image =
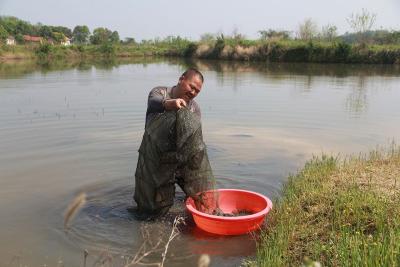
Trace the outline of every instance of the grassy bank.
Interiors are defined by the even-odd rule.
[[[400,45],[351,45],[341,42],[331,42],[313,41],[308,42],[296,40],[267,41],[253,40],[220,39],[210,42],[191,42],[184,39],[168,42],[164,41],[125,45],[117,44],[89,45],[56,46],[50,45],[34,45],[0,46],[0,60],[15,59],[36,59],[42,61],[60,59],[79,59],[123,57],[154,56],[184,57],[189,58],[215,59],[249,61],[274,62],[351,63],[382,64],[400,64]]]
[[[283,197],[274,208],[268,219],[268,228],[263,234],[257,254],[257,260],[253,264],[259,266],[300,266],[305,263],[313,261],[319,262],[324,266],[400,266],[400,180],[400,147],[394,147],[388,151],[384,152],[373,151],[370,155],[344,160],[331,157],[314,158],[306,164],[303,170],[290,178],[283,191]]]
[[[63,59],[70,60],[74,60],[81,59],[85,60],[98,59],[106,59],[151,56],[170,56],[183,57],[189,42],[185,41],[186,42],[168,43],[157,43],[126,45],[113,44],[93,45],[78,45],[64,46],[45,44],[40,45],[36,44],[20,45],[10,46],[4,45],[0,46],[0,61],[24,59],[34,59],[40,61],[51,61]]]
[[[294,40],[270,41],[244,41],[224,40],[220,39],[213,43],[193,44],[186,54],[194,57],[214,59],[225,59],[280,62],[302,62],[325,63],[356,63],[379,64],[400,64],[400,45],[351,45],[341,42],[327,42],[315,41],[309,42]]]

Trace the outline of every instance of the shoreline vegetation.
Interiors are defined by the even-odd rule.
[[[258,247],[256,260],[247,264],[253,266],[400,266],[400,182],[400,147],[394,145],[389,149],[379,149],[371,152],[367,155],[343,159],[330,156],[315,157],[308,161],[299,173],[290,177],[283,190],[282,198],[279,199],[267,219],[267,228],[262,234]]]
[[[340,42],[285,40],[272,41],[223,39],[205,42],[192,42],[181,39],[177,40],[156,42],[145,44],[116,44],[108,43],[100,45],[80,45],[60,46],[49,44],[30,44],[9,46],[5,45],[0,46],[0,61],[27,60],[34,60],[40,63],[46,63],[57,60],[82,60],[101,59],[151,57],[164,57],[187,58],[246,61],[271,62],[323,63],[400,64],[400,45],[385,45],[351,44]]]
[[[249,39],[235,28],[231,34],[217,33],[203,33],[196,42],[179,36],[168,36],[163,39],[159,38],[137,41],[132,37],[127,37],[121,41],[118,31],[102,27],[94,28],[92,33],[87,25],[76,25],[73,29],[63,26],[45,25],[41,23],[33,24],[12,16],[0,16],[0,62],[4,61],[24,59],[33,59],[41,63],[56,60],[81,60],[118,58],[151,57],[163,56],[168,57],[247,61],[276,62],[331,63],[400,64],[400,30],[384,29],[374,30],[377,15],[363,8],[359,13],[353,13],[345,19],[352,31],[339,35],[337,26],[329,24],[319,27],[313,19],[307,18],[299,24],[296,31],[269,29],[262,29],[258,31],[259,39]]]

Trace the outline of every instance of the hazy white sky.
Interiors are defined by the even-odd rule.
[[[119,32],[121,38],[128,37],[133,37],[137,40],[159,37],[163,38],[169,35],[178,35],[192,39],[198,39],[201,34],[208,32],[213,33],[222,32],[230,35],[235,28],[250,38],[257,38],[259,30],[272,28],[296,32],[298,24],[306,18],[312,18],[320,27],[329,23],[337,26],[340,34],[350,30],[346,18],[352,13],[360,12],[363,7],[377,15],[376,28],[382,28],[400,30],[400,0],[333,0],[329,1],[319,0],[249,0],[245,1],[225,0],[180,1],[176,0],[32,0],[0,0],[0,15],[11,15],[33,23],[40,22],[44,24],[66,26],[72,29],[77,25],[87,25],[92,32],[95,27],[105,27]]]

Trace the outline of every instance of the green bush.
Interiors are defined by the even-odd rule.
[[[103,44],[98,47],[98,52],[104,54],[109,57],[115,55],[116,48],[115,47],[112,43],[108,42]]]
[[[40,61],[47,60],[49,56],[53,51],[54,49],[53,45],[46,43],[42,44],[39,45],[39,46],[35,48],[35,53]]]
[[[185,57],[189,57],[193,56],[196,51],[198,47],[199,46],[195,43],[192,42],[188,44],[184,50],[183,55]]]
[[[346,62],[350,54],[351,50],[351,46],[349,44],[342,42],[338,42],[340,43],[335,43],[334,48],[335,46],[335,58],[336,58],[338,62]]]
[[[219,58],[220,55],[225,46],[225,39],[222,37],[218,37],[216,42],[215,43],[214,47],[210,55],[210,57],[214,59]]]
[[[47,55],[52,52],[53,48],[54,47],[50,44],[46,43],[42,44],[41,44],[37,47],[35,52],[40,54],[44,54]]]

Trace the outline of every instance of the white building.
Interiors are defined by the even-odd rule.
[[[15,39],[13,39],[15,38],[11,36],[6,39],[6,44],[9,45],[15,45],[16,43]]]
[[[68,46],[71,45],[71,39],[68,38],[68,37],[64,37],[66,38],[62,41],[61,42],[60,44],[64,46]]]

